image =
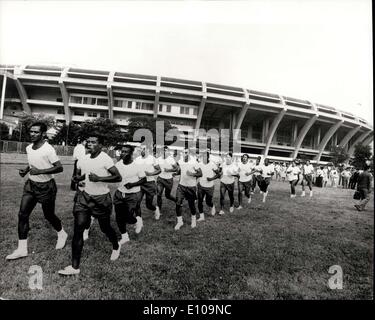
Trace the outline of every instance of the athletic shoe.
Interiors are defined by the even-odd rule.
[[[291,194],[290,197],[291,198],[295,198],[297,196],[295,194]]]
[[[196,221],[197,223],[196,216],[192,216],[191,219],[192,219],[191,222],[191,228],[195,228],[196,226]]]
[[[76,269],[74,268],[70,265],[71,266],[68,266],[63,269],[58,271],[58,274],[63,275],[76,275],[80,273],[80,269]]]
[[[302,191],[301,196],[301,197],[305,197],[305,191]]]
[[[62,229],[59,233],[58,231],[58,236],[57,243],[55,248],[57,249],[61,249],[64,248],[64,247],[66,243],[67,237],[68,239],[68,234]]]
[[[128,234],[127,232],[124,234],[122,234],[122,238],[121,239],[119,242],[120,245],[126,244],[125,243],[130,241],[130,239]]]
[[[85,229],[83,233],[83,239],[84,241],[88,240],[89,236],[89,229]]]
[[[241,205],[236,208],[239,210],[243,209],[243,208]]]
[[[112,261],[114,261],[118,259],[120,254],[121,246],[120,242],[119,244],[119,248],[116,250],[113,249],[112,252],[110,259]]]
[[[155,217],[155,220],[159,220],[160,218],[160,210],[158,206],[156,206],[154,217]]]
[[[225,214],[223,210],[220,210],[219,213],[219,215],[224,215]]]
[[[137,221],[135,227],[135,233],[139,234],[141,232],[143,225],[143,221],[141,217],[137,217]]]
[[[248,200],[248,204],[250,204],[252,199],[251,200],[251,196]]]
[[[216,210],[214,205],[211,210],[211,214],[213,217],[216,213]]]
[[[204,221],[205,220],[204,213],[200,213],[200,216],[198,220],[197,219],[198,223],[200,221]]]
[[[28,255],[27,248],[26,250],[17,248],[13,253],[7,256],[6,255],[6,260],[13,260],[25,257]]]
[[[234,211],[234,207],[230,207],[229,211],[231,212],[229,213],[233,213]]]
[[[175,227],[174,228],[176,231],[180,229],[183,225],[183,222],[182,221],[178,221]]]

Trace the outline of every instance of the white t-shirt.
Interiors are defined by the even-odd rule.
[[[109,155],[102,151],[96,158],[91,158],[89,153],[87,154],[81,159],[77,162],[77,169],[81,169],[81,175],[86,174],[84,182],[85,182],[84,191],[91,195],[101,195],[106,194],[110,191],[108,187],[108,183],[104,182],[93,182],[89,180],[89,174],[93,173],[101,177],[107,177],[111,175],[108,171],[114,164],[113,160],[109,156]]]
[[[239,181],[242,182],[247,182],[251,181],[252,177],[252,175],[246,175],[246,173],[252,172],[253,166],[250,162],[248,162],[245,164],[241,162],[238,164],[239,172]]]
[[[48,142],[44,142],[44,143],[40,148],[36,150],[32,149],[33,144],[31,144],[26,147],[27,157],[30,168],[43,169],[48,169],[52,168],[54,163],[60,160],[56,154],[55,150]],[[36,182],[46,182],[54,178],[53,174],[29,175],[29,179]]]
[[[333,169],[333,171],[332,169],[330,174],[332,178],[338,178],[338,174],[337,170]]]
[[[301,171],[299,167],[297,166],[294,167],[290,166],[289,167],[287,170],[288,178],[289,181],[297,180],[298,179],[298,175]]]
[[[255,165],[253,169],[255,170],[254,174],[252,175],[257,176],[262,174],[261,172],[263,169],[263,165],[259,164],[257,165]]]
[[[75,160],[79,160],[86,154],[86,150],[83,144],[77,144],[79,145],[75,146],[73,153],[73,157]]]
[[[228,166],[225,162],[222,166],[222,176],[220,180],[222,182],[226,184],[230,184],[234,183],[235,177],[232,175],[237,174],[237,168],[233,163],[229,165]]]
[[[154,165],[156,165],[156,161],[154,157],[151,154],[146,157],[146,158],[139,157],[134,161],[143,168],[144,172],[154,172],[155,170]],[[146,176],[147,182],[152,181],[156,181],[157,174],[153,176]]]
[[[118,170],[122,178],[122,180],[118,185],[118,190],[123,193],[135,193],[140,191],[140,186],[132,187],[134,188],[127,189],[124,185],[128,183],[134,183],[145,177],[146,177],[144,170],[144,167],[140,164],[139,164],[134,161],[131,164],[125,165],[122,160],[116,163],[116,167]]]
[[[192,187],[196,186],[197,182],[197,178],[192,176],[187,175],[187,171],[190,171],[191,173],[195,173],[195,171],[199,169],[199,165],[196,161],[192,160],[190,160],[187,162],[180,160],[179,165],[181,169],[180,178],[180,182],[178,183],[184,186],[188,187]]]
[[[173,172],[166,172],[163,170],[168,169],[172,169],[173,167],[171,166],[176,164],[176,162],[172,156],[167,157],[169,158],[164,159],[161,157],[157,159],[157,164],[160,166],[161,172],[159,175],[160,177],[165,179],[169,179],[173,178],[172,173]]]
[[[214,180],[210,181],[207,180],[207,178],[212,178],[217,174],[212,170],[216,170],[218,169],[216,164],[210,161],[206,164],[200,163],[199,166],[201,168],[202,174],[202,178],[201,176],[198,180],[199,184],[203,187],[209,188],[213,186],[214,186]]]
[[[262,172],[262,177],[265,178],[269,178],[273,175],[271,174],[274,173],[274,169],[273,165],[271,165],[265,166],[267,165],[263,165],[261,166]]]
[[[307,174],[312,174],[314,171],[314,169],[312,165],[311,164],[309,165],[304,165],[304,174],[309,175]]]

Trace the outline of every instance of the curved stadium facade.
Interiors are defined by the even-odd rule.
[[[313,102],[250,89],[174,78],[118,72],[44,66],[0,65],[2,96],[0,119],[11,123],[15,121],[21,112],[34,113],[42,113],[54,116],[58,122],[80,122],[98,117],[110,118],[126,129],[129,118],[141,115],[146,115],[162,120],[168,120],[182,132],[186,133],[194,129],[241,129],[241,135],[236,138],[241,141],[242,152],[256,155],[264,155],[274,159],[287,160],[297,157],[303,157],[322,162],[330,161],[330,148],[337,145],[345,147],[351,156],[357,143],[370,144],[373,138],[373,127],[365,120],[353,114]]]

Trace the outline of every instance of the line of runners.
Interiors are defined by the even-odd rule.
[[[198,221],[204,221],[203,205],[205,201],[211,215],[216,215],[216,209],[213,203],[214,181],[220,178],[220,206],[219,215],[223,215],[225,198],[228,193],[230,203],[229,212],[234,212],[234,198],[235,180],[238,179],[238,209],[242,209],[243,192],[250,203],[257,184],[265,202],[268,195],[268,187],[274,174],[274,168],[266,158],[262,165],[260,156],[254,165],[244,153],[239,164],[234,164],[232,153],[226,153],[223,159],[205,151],[196,156],[190,154],[189,150],[184,150],[181,159],[176,161],[166,146],[160,146],[157,150],[158,157],[154,157],[152,151],[145,146],[141,147],[139,156],[135,158],[133,145],[124,145],[121,150],[121,158],[116,164],[102,149],[102,137],[94,132],[88,138],[86,144],[87,154],[83,155],[76,164],[72,181],[78,186],[74,199],[73,211],[74,221],[74,232],[72,242],[72,255],[71,264],[58,272],[63,275],[80,274],[80,262],[84,241],[88,239],[89,231],[93,219],[97,219],[101,230],[112,244],[111,261],[117,260],[120,254],[121,246],[129,241],[128,225],[135,225],[135,232],[140,233],[143,226],[141,203],[145,196],[146,208],[153,211],[155,219],[159,220],[163,204],[163,192],[166,199],[175,203],[177,223],[173,229],[178,230],[183,226],[182,207],[185,199],[188,203],[191,216],[191,227],[195,228]],[[18,170],[21,177],[29,175],[24,187],[18,218],[18,248],[5,258],[9,261],[28,256],[27,246],[29,226],[29,217],[37,203],[41,203],[44,216],[57,232],[56,250],[62,249],[65,245],[68,235],[64,230],[61,221],[55,214],[55,203],[57,188],[53,175],[62,172],[63,168],[55,150],[44,138],[47,129],[44,123],[37,122],[32,125],[29,132],[32,143],[27,148],[28,167]],[[294,160],[287,170],[291,188],[291,197],[295,197],[295,187],[299,180],[299,175],[303,173],[302,189],[307,184],[312,197],[312,165],[307,163],[301,166]],[[119,241],[110,221],[110,216],[114,207],[116,222],[122,235]],[[175,198],[172,194],[174,176],[180,176]],[[119,183],[112,199],[108,183]],[[198,204],[199,220],[196,219],[196,200]],[[156,205],[152,202],[157,195]]]

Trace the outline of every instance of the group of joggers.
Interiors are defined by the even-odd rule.
[[[153,212],[155,220],[160,220],[164,197],[175,204],[177,223],[173,229],[178,230],[183,226],[182,208],[185,199],[188,203],[191,215],[191,228],[195,228],[198,221],[204,221],[204,201],[208,207],[211,215],[217,214],[213,200],[215,179],[220,179],[220,206],[219,215],[225,215],[224,208],[226,192],[229,198],[229,213],[234,211],[234,196],[235,184],[238,189],[238,209],[242,209],[243,193],[251,203],[256,186],[258,186],[265,202],[268,195],[268,188],[275,170],[266,157],[263,162],[259,156],[254,164],[247,154],[243,154],[239,163],[233,162],[233,156],[229,151],[222,157],[212,155],[206,150],[196,155],[187,149],[183,151],[180,159],[176,160],[168,148],[164,146],[156,147],[156,158],[153,154],[153,147],[142,146],[137,149],[138,157],[134,153],[135,149],[133,145],[127,144],[121,147],[121,158],[115,163],[108,154],[103,151],[103,137],[94,132],[87,137],[83,153],[75,163],[71,188],[76,190],[73,207],[74,231],[72,242],[72,264],[57,272],[63,275],[71,275],[80,273],[80,262],[84,241],[88,239],[89,232],[93,219],[97,220],[101,230],[112,244],[111,261],[118,259],[122,245],[129,241],[128,225],[135,225],[135,232],[140,233],[143,226],[141,203],[144,197],[146,208]],[[63,171],[63,167],[54,149],[45,138],[47,128],[44,123],[36,122],[29,129],[31,143],[27,148],[28,167],[18,170],[21,177],[29,175],[24,187],[18,218],[18,234],[19,240],[17,249],[5,258],[9,261],[29,255],[27,243],[29,227],[29,217],[37,203],[41,203],[44,215],[57,232],[57,240],[56,249],[61,249],[65,246],[68,236],[64,230],[61,221],[55,214],[55,204],[57,189],[53,175]],[[306,196],[304,189],[308,185],[312,197],[312,180],[313,166],[307,161],[304,165],[294,160],[286,170],[291,189],[291,198],[296,196],[296,185],[302,180],[302,196]],[[120,241],[110,222],[110,218],[113,208],[121,237]],[[180,177],[175,195],[171,195],[175,176]],[[116,191],[111,195],[108,183],[119,183]],[[199,219],[196,218],[196,201],[198,205]]]

